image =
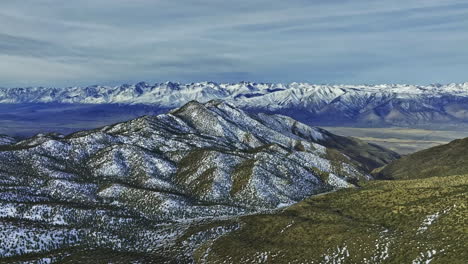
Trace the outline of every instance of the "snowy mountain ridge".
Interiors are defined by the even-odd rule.
[[[0,89],[0,104],[7,104],[79,104],[83,106],[110,105],[143,105],[161,109],[170,109],[179,107],[192,100],[205,102],[216,99],[221,99],[248,111],[284,114],[309,125],[370,126],[429,126],[450,124],[455,125],[468,124],[468,83],[426,86],[389,84],[377,85],[317,85],[305,83],[274,84],[243,82],[232,84],[219,84],[211,82],[184,84],[168,82],[154,85],[142,82],[133,85],[75,87],[63,88],[16,88]]]
[[[468,82],[459,84],[454,83],[445,85],[436,84],[424,86],[417,85],[395,84],[367,85],[320,85],[305,83],[299,83],[281,84],[245,82],[235,83],[222,83],[206,82],[186,84],[168,82],[151,85],[145,82],[141,82],[134,85],[106,86],[97,85],[85,87],[51,88],[41,87],[17,88],[0,88],[0,103],[72,103],[95,104],[111,103],[134,104],[154,104],[169,107],[177,107],[192,100],[204,102],[214,99],[220,99],[237,102],[241,105],[248,104],[249,98],[264,97],[271,99],[265,101],[280,103],[286,101],[308,101],[306,97],[313,95],[315,99],[327,102],[347,94],[360,95],[378,94],[400,98],[416,96],[438,97],[446,95],[468,97]]]
[[[234,225],[225,230],[213,230],[213,234],[208,233],[184,235],[193,223],[273,210],[298,202],[311,195],[337,189],[356,186],[358,182],[372,179],[368,172],[398,158],[396,153],[355,139],[338,136],[320,128],[308,126],[286,116],[248,113],[227,102],[215,100],[205,103],[192,101],[165,114],[148,116],[91,130],[77,132],[66,136],[56,133],[42,134],[17,142],[3,135],[0,146],[0,256],[0,260],[35,253],[55,255],[54,250],[60,249],[67,252],[75,247],[90,249],[100,248],[125,252],[165,252],[166,247],[182,240],[190,238],[182,249],[190,251],[207,236],[215,236],[239,227]],[[57,258],[63,257],[60,250]]]
[[[158,190],[172,193],[172,200],[190,197],[198,202],[255,208],[274,208],[279,204],[292,203],[323,189],[349,186],[347,178],[368,178],[367,172],[398,157],[393,152],[360,142],[375,153],[390,153],[388,160],[375,165],[368,159],[362,163],[370,164],[370,169],[363,164],[349,162],[344,156],[334,157],[325,146],[332,144],[338,150],[337,142],[350,145],[354,142],[332,134],[322,129],[307,126],[285,116],[261,114],[250,115],[228,103],[220,101],[212,101],[202,104],[193,100],[182,107],[165,114],[154,116],[147,116],[93,130],[77,132],[66,136],[54,133],[37,135],[19,142],[10,141],[4,136],[3,149],[0,149],[0,163],[12,166],[0,169],[0,177],[16,177],[23,174],[38,179],[45,177],[52,181],[66,181],[70,184],[76,181],[93,183],[102,180],[119,183],[102,192],[106,195],[119,193],[125,184],[138,188]],[[350,157],[357,156],[356,152],[343,153]],[[327,174],[326,179],[317,178],[321,173]],[[28,179],[31,186],[34,180]],[[236,176],[240,182],[236,185]],[[177,203],[176,208],[183,206]],[[386,156],[380,156],[384,161]]]

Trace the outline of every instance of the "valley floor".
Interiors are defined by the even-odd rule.
[[[468,137],[468,128],[456,130],[440,130],[416,129],[396,127],[388,128],[366,128],[344,127],[322,127],[325,129],[333,133],[344,136],[349,136],[361,139],[361,140],[383,146],[396,152],[403,155],[409,154],[418,151],[439,145],[445,144],[453,140]]]

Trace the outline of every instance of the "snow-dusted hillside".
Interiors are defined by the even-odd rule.
[[[170,82],[152,85],[143,82],[135,85],[124,85],[112,87],[102,86],[59,88],[22,88],[0,89],[0,103],[52,103],[95,104],[143,104],[156,106],[162,108],[172,108],[179,107],[192,100],[204,102],[214,99],[222,99],[232,103],[242,108],[254,111],[282,113],[310,124],[344,124],[397,125],[468,122],[468,83],[458,84],[421,86],[407,85],[318,85],[304,83],[278,84],[249,83],[245,82],[233,84],[219,84],[211,82],[184,84]]]
[[[322,129],[307,126],[286,116],[262,114],[249,114],[227,102],[211,101],[203,104],[193,101],[166,114],[144,117],[94,130],[79,132],[66,136],[58,134],[43,134],[18,142],[5,142],[0,147],[0,250],[0,258],[71,247],[77,245],[93,248],[104,248],[143,252],[164,246],[179,238],[190,223],[202,219],[235,216],[273,209],[297,202],[313,194],[345,187],[351,187],[359,180],[371,179],[367,172],[374,167],[370,157],[378,158],[373,162],[388,162],[398,157],[392,152],[361,142],[359,153],[352,145],[355,141],[334,135]]]

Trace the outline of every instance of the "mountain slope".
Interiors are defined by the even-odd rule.
[[[365,183],[361,189],[345,189],[333,193],[312,197],[280,212],[243,217],[237,220],[241,228],[213,240],[207,241],[197,249],[194,255],[197,263],[382,263],[466,263],[468,256],[466,249],[468,238],[466,195],[468,191],[468,175],[460,176],[436,177],[419,180],[385,181],[374,181]],[[217,222],[217,226],[232,225],[232,222]]]
[[[354,161],[356,166],[357,166],[365,171],[371,171],[375,168],[380,167],[400,158],[400,155],[394,152],[375,144],[365,142],[356,138],[339,136],[322,129],[318,128],[322,134],[326,135],[327,140],[317,142],[329,148],[337,150],[349,157]]]
[[[467,150],[468,139],[460,139],[447,144],[421,151],[397,160],[376,171],[375,176],[393,180],[363,182],[359,189],[345,189],[330,193],[314,196],[283,210],[268,214],[245,216],[235,221],[241,227],[214,240],[205,241],[193,254],[197,263],[221,263],[225,262],[244,263],[270,262],[291,263],[466,263],[468,256],[465,249],[468,244],[468,226],[465,220],[468,216],[466,201],[468,191]],[[216,222],[218,226],[233,225],[232,221]]]
[[[77,248],[127,252],[157,252],[158,257],[166,255],[160,253],[182,236],[187,229],[195,223],[277,209],[297,202],[314,194],[347,187],[372,178],[364,168],[373,168],[365,158],[375,154],[376,147],[361,142],[363,158],[354,160],[335,149],[328,148],[321,144],[333,145],[334,135],[323,130],[305,125],[285,116],[247,113],[223,101],[211,101],[203,104],[193,101],[182,107],[158,116],[147,116],[93,130],[79,132],[65,136],[60,134],[42,134],[17,142],[10,142],[0,147],[0,242],[0,255],[8,261],[20,258],[29,258],[36,254],[62,259]],[[392,152],[379,149],[382,163],[393,156]],[[196,239],[183,247],[191,251],[202,239]],[[238,227],[234,225],[226,228],[226,232]],[[219,230],[206,235],[217,236]],[[179,249],[177,258],[184,258]]]
[[[284,114],[304,123],[316,125],[379,126],[424,126],[440,124],[460,125],[468,122],[468,83],[458,84],[421,86],[411,85],[317,85],[304,83],[278,84],[271,84],[243,82],[234,84],[219,84],[211,82],[184,84],[170,82],[152,85],[143,82],[135,85],[123,85],[114,87],[100,86],[57,88],[0,88],[0,104],[29,104],[33,103],[62,104],[102,104],[147,105],[164,109],[179,107],[192,100],[204,102],[214,99],[222,99],[230,102],[243,109],[255,112],[264,112]],[[114,107],[107,110],[114,111]]]
[[[401,158],[380,169],[376,170],[375,175],[380,178],[391,179],[414,179],[431,177],[436,176],[446,176],[453,175],[468,174],[468,165],[466,161],[468,160],[468,138],[455,140],[447,144],[423,150]]]

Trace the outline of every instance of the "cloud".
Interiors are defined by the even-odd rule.
[[[165,0],[94,0],[70,1],[48,0],[3,0],[0,15],[0,86],[34,85],[61,86],[146,80],[151,82],[171,80],[185,82],[205,80],[233,82],[243,80],[280,82],[305,81],[324,83],[349,83],[392,82],[421,83],[433,82],[435,77],[456,82],[467,81],[461,70],[467,67],[468,50],[463,46],[468,40],[467,1],[449,0],[398,0],[392,1],[350,0],[293,0],[289,1],[269,0],[246,1],[186,0],[173,1]],[[411,75],[404,65],[412,65]]]
[[[25,57],[8,55],[0,55],[0,70],[3,81],[6,85],[4,86],[34,86],[38,83],[64,83],[71,79],[76,79],[85,78],[90,75],[93,74],[90,69],[83,68],[78,65],[70,65],[70,64],[51,61],[40,58]]]

